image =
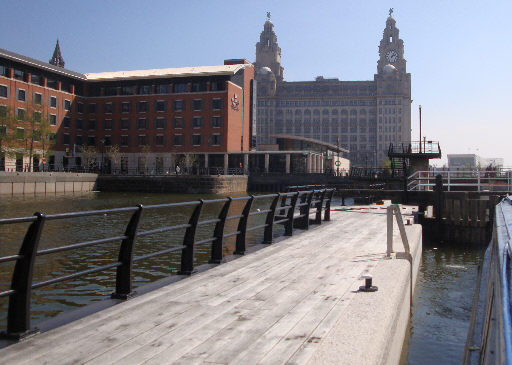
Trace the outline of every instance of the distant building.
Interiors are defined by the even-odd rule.
[[[257,119],[256,136],[257,144],[276,144],[274,134],[294,135],[321,141],[340,146],[350,151],[349,156],[352,166],[378,166],[386,159],[390,143],[409,143],[411,139],[411,74],[407,73],[403,42],[399,37],[399,31],[390,11],[379,47],[379,58],[377,64],[377,72],[371,81],[341,81],[337,79],[327,79],[320,76],[313,81],[286,82],[283,76],[284,70],[281,64],[281,49],[278,44],[272,21],[268,18],[260,35],[260,40],[256,45],[255,78],[257,82]]]
[[[9,146],[3,145],[0,157],[0,169],[41,170],[44,157],[50,169],[90,167],[92,162],[84,163],[84,146],[93,151],[93,166],[112,168],[111,157],[108,153],[112,146],[118,146],[120,160],[117,167],[124,171],[137,169],[146,170],[174,171],[175,164],[193,155],[194,163],[201,167],[224,167],[228,153],[250,151],[254,68],[251,63],[242,59],[226,60],[223,65],[82,74],[66,69],[58,42],[49,64],[5,50],[0,49],[0,116],[13,112],[17,118],[16,125],[0,125],[0,132],[16,136]],[[45,150],[40,137],[31,130],[39,128],[39,124],[30,125],[36,116],[40,120],[48,117],[49,127],[45,133],[51,135],[52,152]],[[33,161],[29,161],[28,148],[33,143]],[[228,163],[238,166],[239,160]]]
[[[450,170],[463,169],[475,169],[479,168],[484,169],[490,167],[499,168],[503,167],[503,158],[484,158],[479,156],[475,154],[447,154],[448,163],[448,167]]]

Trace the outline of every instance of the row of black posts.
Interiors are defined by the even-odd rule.
[[[194,248],[199,245],[211,244],[211,252],[210,263],[219,264],[223,259],[223,245],[226,238],[236,235],[236,246],[234,254],[243,255],[247,248],[246,232],[264,228],[263,244],[273,243],[274,224],[284,224],[284,236],[293,236],[293,228],[309,229],[310,223],[321,224],[321,213],[324,209],[324,220],[329,222],[331,201],[335,189],[318,189],[302,190],[298,189],[294,192],[207,200],[146,206],[140,205],[133,207],[47,215],[38,211],[34,216],[4,219],[0,219],[0,225],[30,223],[18,254],[9,256],[0,257],[0,263],[15,261],[15,266],[12,274],[11,289],[0,293],[0,297],[9,297],[7,324],[7,330],[2,333],[3,338],[18,340],[40,330],[30,326],[31,314],[31,298],[32,290],[101,271],[116,268],[116,288],[111,298],[125,300],[135,295],[133,288],[133,263],[139,261],[181,250],[180,275],[191,275],[194,271]],[[123,235],[109,237],[52,248],[37,250],[46,221],[95,216],[119,213],[132,213]],[[36,257],[81,248],[95,246],[116,241],[121,243],[117,261],[104,265],[39,282],[33,284],[33,276]],[[184,206],[194,206],[193,211],[187,223],[143,231],[137,231],[144,211]],[[134,245],[137,237],[184,229],[185,233],[181,245],[140,256],[134,256]],[[216,219],[199,220],[205,204],[224,203]],[[215,224],[213,236],[199,241],[195,239],[198,225]],[[237,200],[246,201],[241,214],[229,215],[231,204]],[[270,203],[267,209],[252,211],[253,202],[258,199],[269,199]],[[248,226],[250,216],[266,214],[265,223],[253,226]],[[236,231],[225,233],[225,222],[238,218],[238,223]],[[316,209],[315,218],[310,220],[311,209]],[[296,208],[300,209],[299,214],[295,215]]]

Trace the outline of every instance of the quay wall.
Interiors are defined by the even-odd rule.
[[[81,192],[86,192],[96,190],[97,174],[87,173],[44,172],[0,172],[0,195],[22,195],[66,193]]]
[[[240,192],[246,192],[247,188],[247,176],[241,175],[223,175],[219,176],[209,175],[202,175],[198,176],[188,175],[172,175],[168,176],[99,176],[97,182],[98,191],[145,192],[186,193],[205,194],[226,194]]]

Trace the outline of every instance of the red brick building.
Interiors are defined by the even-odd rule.
[[[240,156],[229,160],[228,155],[250,150],[253,138],[254,66],[246,60],[225,60],[224,65],[81,74],[63,68],[64,63],[57,45],[51,64],[39,61],[0,49],[0,113],[4,116],[11,113],[18,117],[15,125],[1,126],[0,132],[15,137],[1,146],[0,169],[36,170],[41,168],[43,154],[51,169],[78,169],[92,166],[110,170],[172,172],[177,164],[199,167],[218,167],[239,166]],[[33,129],[41,125],[40,120],[46,120],[50,127],[42,131],[53,146],[50,154],[43,145],[45,139],[38,135],[34,138]],[[32,149],[32,160],[28,155]]]

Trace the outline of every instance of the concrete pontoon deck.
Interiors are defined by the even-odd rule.
[[[373,206],[367,209],[343,211],[333,208],[330,221],[255,252],[101,311],[48,332],[39,334],[22,342],[0,350],[1,363],[74,364],[78,363],[161,364],[256,364],[397,364],[409,320],[411,292],[421,258],[421,225],[405,225],[412,256],[412,268],[409,261],[392,255],[391,259],[386,258],[386,207]],[[373,275],[373,285],[379,286],[377,292],[358,292],[359,286],[364,285],[363,275]],[[403,251],[403,245],[395,222],[393,243],[395,251]],[[412,208],[408,207],[401,212],[411,212]]]

